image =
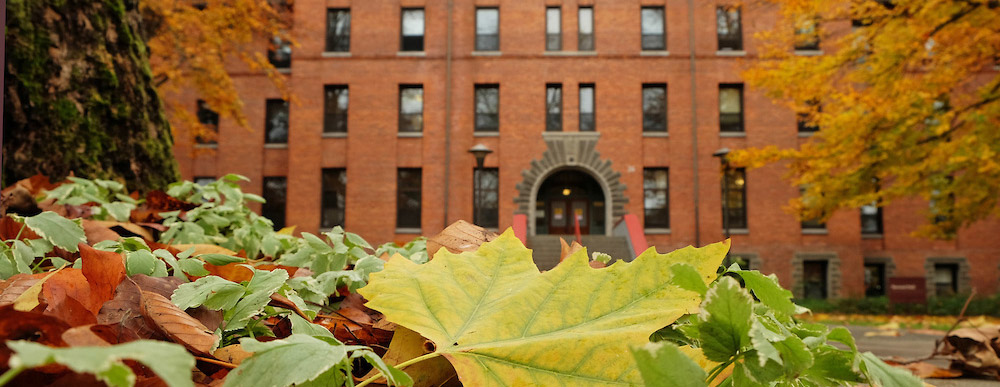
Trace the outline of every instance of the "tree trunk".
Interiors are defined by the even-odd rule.
[[[71,172],[80,177],[123,180],[130,189],[146,190],[163,187],[179,178],[178,168],[172,152],[173,138],[151,76],[148,51],[141,34],[141,18],[138,0],[7,0],[7,14],[3,154],[3,179],[6,184],[40,173],[54,179],[62,179]]]

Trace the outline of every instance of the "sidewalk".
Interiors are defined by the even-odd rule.
[[[913,333],[905,329],[900,330],[900,336],[865,336],[865,333],[878,331],[876,327],[860,326],[846,326],[855,337],[859,352],[869,351],[881,357],[895,356],[907,359],[913,359],[922,358],[930,355],[933,350],[935,340],[944,335],[932,335],[920,333]],[[984,379],[959,378],[961,379],[928,379],[926,382],[939,387],[1000,387],[1000,381]],[[935,359],[928,362],[947,369],[949,363],[946,359]]]

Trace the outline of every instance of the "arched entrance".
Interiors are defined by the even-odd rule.
[[[574,218],[578,220],[581,234],[605,234],[606,226],[606,207],[604,190],[598,182],[590,175],[582,170],[572,168],[557,171],[548,176],[542,183],[538,189],[535,203],[535,231],[537,235],[548,234],[571,234],[575,233],[576,222]]]

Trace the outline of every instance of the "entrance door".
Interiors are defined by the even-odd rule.
[[[550,234],[575,234],[575,226],[574,217],[578,220],[581,234],[589,234],[589,227],[590,223],[589,214],[589,200],[585,199],[571,199],[567,200],[552,200],[548,209],[549,229]]]

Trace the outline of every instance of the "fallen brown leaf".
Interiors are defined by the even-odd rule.
[[[114,298],[104,304],[97,317],[98,324],[120,324],[123,328],[134,332],[134,334],[141,338],[160,340],[166,340],[165,336],[151,323],[146,321],[141,312],[141,290],[135,282],[125,280],[119,285]]]
[[[416,332],[400,326],[396,331],[383,358],[386,363],[394,366],[417,357],[434,351],[433,343]],[[404,370],[414,381],[414,387],[423,387],[440,386],[452,379],[457,381],[455,369],[445,357],[436,357],[407,366]],[[367,379],[378,374],[378,370],[373,370],[359,380]],[[384,379],[375,382],[380,382],[384,383]]]
[[[474,251],[482,244],[493,240],[499,235],[483,228],[462,220],[459,220],[446,228],[436,235],[427,239],[426,245],[428,254],[433,260],[433,255],[442,247],[446,248],[453,253],[459,253],[465,251]]]
[[[200,322],[180,309],[168,299],[157,293],[142,291],[141,313],[165,335],[173,341],[183,345],[190,351],[196,354],[204,356],[210,356],[210,352],[218,338]]]
[[[62,334],[71,327],[68,324],[52,316],[47,316],[37,312],[24,312],[15,310],[12,305],[0,307],[0,341],[5,342],[11,340],[30,340],[42,344],[55,347],[63,347],[67,346],[62,338]],[[0,364],[6,366],[12,352],[4,345],[0,345]]]
[[[217,349],[213,354],[214,357],[220,360],[230,363],[238,365],[247,358],[252,357],[252,353],[243,350],[240,344],[235,344]]]
[[[0,293],[0,306],[5,306],[11,304],[22,294],[28,289],[40,280],[29,274],[17,274],[3,281],[2,290]]]

